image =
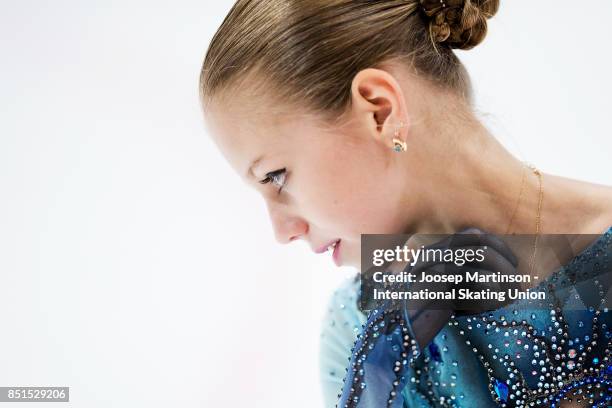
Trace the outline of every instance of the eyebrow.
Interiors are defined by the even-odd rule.
[[[246,173],[246,177],[253,176],[254,176],[253,169],[253,168],[257,166],[258,163],[262,160],[264,156],[262,155],[259,156],[259,157],[254,160],[253,161],[249,167]]]

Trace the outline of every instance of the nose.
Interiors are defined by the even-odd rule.
[[[289,213],[286,209],[274,204],[268,204],[268,212],[273,228],[276,240],[282,244],[286,244],[305,235],[308,231],[308,223],[303,219],[295,215]]]

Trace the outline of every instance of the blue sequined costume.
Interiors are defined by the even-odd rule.
[[[539,288],[555,299],[556,307],[546,310],[535,310],[522,307],[518,301],[495,311],[471,316],[454,317],[422,352],[409,371],[408,384],[401,390],[405,407],[468,407],[490,408],[497,407],[558,407],[564,397],[572,395],[573,400],[590,407],[612,407],[612,312],[592,306],[586,307],[574,304],[579,297],[577,291],[594,290],[604,298],[610,288],[601,283],[596,276],[598,271],[612,269],[612,226],[606,232],[568,263],[539,284]],[[351,279],[335,292],[324,322],[321,340],[320,366],[326,407],[335,407],[355,340],[367,318],[357,307],[359,280]]]

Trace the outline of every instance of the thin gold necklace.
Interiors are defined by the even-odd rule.
[[[519,194],[518,198],[508,225],[506,230],[505,235],[509,235],[510,229],[512,225],[521,200],[524,186],[525,176],[525,170],[528,166],[524,163],[523,162],[522,170],[521,174],[522,174],[520,187]]]
[[[529,168],[538,178],[539,188],[538,205],[536,215],[536,228],[533,247],[534,247],[532,256],[530,262],[530,272],[532,276],[535,265],[535,260],[537,252],[538,237],[539,237],[541,226],[541,212],[543,197],[543,191],[542,174],[535,166],[529,163],[523,162],[523,168],[519,193],[518,198],[505,234],[508,235],[514,220],[517,211],[520,204],[524,188],[525,174],[525,168]]]
[[[543,198],[542,175],[540,171],[532,164],[528,164],[528,166],[538,178],[539,184],[539,189],[538,206],[536,216],[536,231],[534,239],[534,249],[532,257],[532,261],[530,263],[530,273],[533,277],[533,270],[535,266],[535,261],[537,249],[537,245],[541,227],[541,211]]]

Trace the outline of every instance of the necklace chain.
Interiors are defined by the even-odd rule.
[[[536,216],[536,232],[534,238],[534,247],[533,252],[532,259],[530,263],[530,268],[531,274],[533,277],[533,270],[535,266],[537,249],[537,245],[541,227],[541,211],[543,198],[542,175],[540,171],[536,167],[531,164],[528,164],[529,167],[538,178],[539,185],[538,206]]]
[[[538,239],[541,228],[541,214],[543,195],[542,174],[535,166],[527,162],[523,162],[523,168],[519,193],[515,207],[512,214],[505,234],[508,235],[515,218],[519,206],[522,198],[525,181],[525,169],[528,168],[538,177],[539,190],[538,195],[538,203],[535,222],[535,233],[533,247],[533,253],[530,262],[530,272],[532,276],[535,265],[535,261],[537,250]]]
[[[505,235],[508,235],[518,209],[522,196],[524,186],[525,178],[525,170],[528,166],[524,164],[522,168],[522,172],[521,183],[519,193],[519,195],[515,206],[510,220],[506,230]]]

